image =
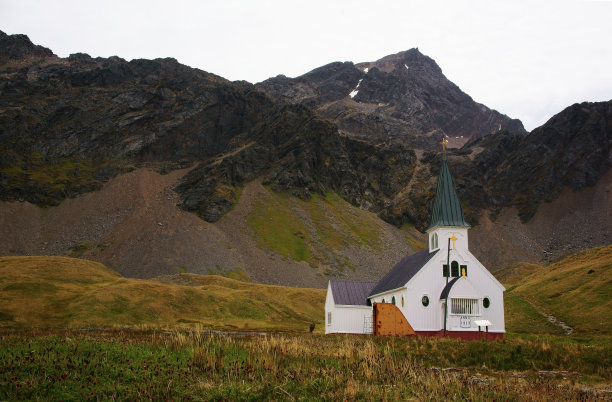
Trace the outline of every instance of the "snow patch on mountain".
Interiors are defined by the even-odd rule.
[[[360,79],[354,90],[350,92],[349,96],[352,98],[354,98],[358,93],[359,92],[358,89],[363,79]]]

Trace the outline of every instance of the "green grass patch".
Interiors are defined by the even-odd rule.
[[[541,314],[528,302],[523,299],[519,296],[513,293],[506,292],[504,296],[505,320],[506,331],[510,333],[537,334],[554,334],[561,335],[565,332],[561,328],[553,324],[545,317]]]
[[[302,201],[300,206],[308,213],[310,219],[314,224],[320,237],[328,248],[338,250],[349,245],[366,246],[377,252],[381,250],[379,222],[366,212],[352,206],[344,200],[335,192],[327,192],[324,198],[317,194],[313,195],[312,200],[307,202]]]
[[[7,179],[4,191],[22,194],[26,189],[29,200],[39,205],[56,205],[70,193],[77,192],[82,188],[97,188],[101,186],[101,182],[94,177],[95,173],[100,166],[95,166],[91,160],[75,158],[47,158],[37,153],[26,156],[16,156],[10,159],[11,163],[5,162],[0,164],[0,175]]]
[[[91,246],[86,242],[82,242],[75,245],[69,249],[68,254],[70,257],[77,258],[79,257],[89,250]]]
[[[162,399],[167,400],[359,400],[582,400],[597,399],[611,379],[612,366],[609,340],[590,339],[588,345],[563,337],[511,337],[502,341],[478,341],[468,342],[452,339],[409,337],[402,338],[274,334],[267,336],[237,337],[207,334],[200,325],[197,331],[184,332],[112,331],[5,331],[0,333],[0,400],[85,400],[89,399],[122,400]]]
[[[223,276],[224,276],[231,279],[244,282],[251,282],[251,278],[249,276],[245,271],[238,267],[237,266],[234,270],[230,270],[224,273]]]
[[[256,201],[252,211],[247,218],[247,222],[255,234],[260,247],[273,250],[285,258],[290,258],[296,261],[310,261],[311,255],[308,244],[310,243],[310,234],[305,225],[288,206],[286,200],[283,200],[283,195],[272,196],[265,200],[260,199]]]
[[[375,215],[352,206],[335,193],[329,192],[324,197],[315,193],[309,201],[300,200],[285,193],[277,193],[267,188],[267,194],[256,201],[247,219],[248,224],[260,247],[274,251],[284,257],[299,261],[306,261],[312,266],[331,265],[333,271],[341,274],[345,268],[354,269],[346,259],[340,256],[341,251],[352,246],[369,249],[375,253],[382,251],[383,245],[381,240],[383,229],[379,220]]]
[[[522,267],[526,275],[519,279],[508,276],[510,282],[515,284],[512,293],[517,293],[526,298],[572,327],[578,332],[612,334],[612,321],[607,318],[612,307],[612,246],[606,246],[584,251],[547,266],[534,266]]]

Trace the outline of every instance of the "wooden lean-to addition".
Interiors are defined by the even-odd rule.
[[[374,320],[373,331],[373,335],[392,335],[396,336],[405,335],[415,335],[415,332],[398,307],[390,303],[374,303],[373,308],[373,322]]]

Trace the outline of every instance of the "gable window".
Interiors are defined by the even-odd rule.
[[[486,296],[483,300],[483,307],[485,308],[489,308],[490,306],[490,299],[487,297]]]
[[[328,312],[328,320],[327,324],[330,325],[331,325],[332,319],[332,312]]]
[[[459,277],[459,265],[457,261],[453,261],[451,264],[451,276],[454,277]]]
[[[443,267],[443,277],[449,277],[449,266],[446,264],[444,264]]]
[[[426,307],[429,305],[429,297],[427,295],[423,295],[421,301],[423,306]]]
[[[460,275],[463,276],[467,277],[467,265],[461,265],[460,268]]]
[[[457,298],[453,298],[451,301],[451,314],[464,315],[479,315],[479,306],[478,299]]]

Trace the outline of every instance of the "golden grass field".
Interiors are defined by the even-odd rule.
[[[182,274],[144,280],[125,278],[101,264],[85,260],[63,257],[0,257],[0,326],[25,328],[34,327],[114,327],[137,326],[164,327],[188,327],[196,324],[208,328],[231,329],[269,329],[306,331],[312,322],[319,324],[323,321],[325,290],[255,284],[215,275]],[[507,288],[505,296],[506,328],[509,333],[544,334],[562,334],[563,330],[549,322],[537,309],[551,314],[573,327],[577,333],[609,335],[612,331],[612,323],[608,318],[612,303],[612,245],[588,250],[547,266],[532,264],[518,264],[496,273]]]
[[[205,276],[190,274],[175,275],[164,280],[184,283],[180,285],[152,280],[127,279],[99,263],[66,257],[1,257],[0,265],[0,325],[14,327],[58,327],[143,326],[166,327],[198,325],[226,329],[269,328],[306,330],[311,322],[322,319],[325,290],[285,287],[247,283],[215,275]]]
[[[513,400],[607,400],[612,394],[610,324],[600,316],[610,309],[611,246],[589,250],[547,266],[521,264],[498,273],[508,289],[505,296],[506,338],[498,341],[464,341],[448,338],[322,335],[322,325],[312,335],[307,333],[310,322],[322,324],[325,290],[254,284],[214,275],[181,274],[145,280],[127,279],[98,263],[66,257],[0,257],[0,400],[173,399],[212,400]],[[550,323],[538,310],[545,310],[575,327],[575,332],[568,337],[561,328]],[[244,337],[244,330],[260,330]]]

